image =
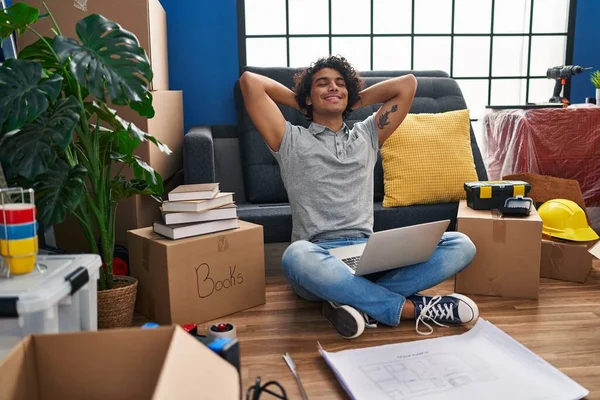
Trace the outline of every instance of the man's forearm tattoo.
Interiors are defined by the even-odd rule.
[[[398,110],[398,106],[394,104],[390,110],[385,112],[381,115],[380,116],[378,122],[378,128],[383,130],[385,126],[389,124],[389,114],[397,111]]]

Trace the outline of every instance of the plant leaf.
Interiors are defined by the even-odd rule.
[[[82,199],[85,189],[84,184],[87,174],[87,170],[79,164],[71,169],[65,161],[59,160],[54,167],[45,173],[37,177],[33,186],[35,191],[36,203],[38,210],[38,220],[45,226],[50,226],[61,222],[64,220],[67,213],[72,211],[78,206]]]
[[[111,191],[112,189],[111,197],[113,201],[118,202],[126,199],[130,197],[138,194],[143,195],[153,195],[155,194],[153,190],[146,181],[137,179],[133,179],[127,182],[124,177],[119,175],[112,180],[111,185]]]
[[[163,191],[163,183],[161,175],[159,174],[151,167],[145,162],[140,159],[136,157],[133,166],[134,176],[138,179],[146,181],[151,188],[155,194],[162,195]]]
[[[148,140],[153,143],[158,147],[160,151],[168,155],[170,155],[172,152],[167,145],[163,143],[158,140],[153,136],[139,129],[136,125],[132,123],[128,123],[119,117],[115,116],[120,120],[122,124],[129,124],[127,130],[131,136],[137,139],[141,142]]]
[[[49,104],[54,102],[60,93],[62,80],[61,76],[54,74],[47,79],[42,79],[42,66],[36,62],[16,59],[9,59],[0,66],[0,94],[0,128],[8,121],[7,131],[11,131],[22,127],[25,123],[33,121],[48,108]]]
[[[10,133],[5,136],[0,149],[0,160],[8,166],[9,174],[20,175],[27,179],[33,180],[36,176],[45,172],[54,166],[57,157],[55,147],[64,150],[71,143],[73,130],[79,119],[77,100],[73,96],[66,99],[62,99],[31,123],[25,125],[22,129]]]
[[[118,130],[126,130],[128,124],[121,124],[122,118],[117,119],[117,111],[108,107],[105,103],[101,103],[94,101],[91,102],[84,102],[84,106],[87,112],[91,115],[96,114],[102,120],[108,123],[113,129]]]
[[[111,160],[115,161],[119,161],[124,162],[123,160],[127,157],[127,155],[113,151],[112,153],[111,151],[109,156]]]
[[[119,116],[118,116],[116,111],[107,107],[106,104],[94,102],[86,102],[85,105],[87,111],[91,114],[95,113],[103,120],[116,130],[127,130],[132,138],[139,140],[135,145],[134,150],[142,142],[147,140],[152,142],[158,147],[160,151],[170,156],[172,152],[167,145],[159,141],[153,136],[141,130],[134,124],[128,122]],[[128,154],[128,152],[123,150],[120,152]]]
[[[30,6],[25,3],[17,3],[9,7],[0,11],[0,39],[3,41],[11,35],[16,30],[20,35],[24,33],[28,26],[33,24],[38,18],[40,13],[39,9]]]
[[[54,52],[53,53],[46,43],[47,42],[51,47],[54,40],[54,38],[49,37],[45,37],[44,40],[40,39],[34,43],[26,47],[18,53],[18,59],[33,61],[40,63],[44,69],[48,70],[55,73],[59,72],[61,69],[61,65]]]
[[[139,143],[136,139],[130,137],[126,130],[121,130],[119,131],[114,131],[102,132],[100,136],[100,153],[104,158],[103,160],[105,164],[114,161],[125,163],[130,165],[135,162],[134,151]]]
[[[121,153],[125,156],[123,161],[130,164],[134,162],[134,150],[138,147],[140,143],[138,139],[131,137],[127,131],[119,131],[114,133],[114,149]]]
[[[121,105],[126,105],[131,102],[142,102],[147,98],[148,86],[153,76],[149,61],[146,54],[134,34],[124,29],[120,25],[97,14],[93,14],[84,18],[77,23],[76,30],[81,43],[73,39],[57,36],[54,41],[54,48],[63,64],[69,60],[69,69],[81,85],[89,90],[92,95],[105,102],[107,95],[114,104]]]
[[[151,92],[147,91],[144,96],[144,99],[140,102],[130,102],[129,107],[135,111],[140,115],[148,118],[152,118],[156,115],[152,103],[152,96]]]

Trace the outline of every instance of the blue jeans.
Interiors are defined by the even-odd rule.
[[[379,322],[393,327],[400,323],[401,312],[407,298],[421,291],[432,287],[453,276],[471,263],[475,255],[475,246],[467,236],[458,232],[445,232],[431,258],[425,262],[370,275],[356,276],[339,260],[330,254],[329,249],[366,242],[368,238],[349,238],[319,241],[315,243],[303,240],[293,242],[285,251],[282,258],[284,273],[296,293],[301,297],[310,301],[328,300],[351,306],[367,314]]]

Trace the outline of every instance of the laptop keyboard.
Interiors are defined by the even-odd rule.
[[[343,262],[349,266],[352,270],[356,270],[357,266],[358,267],[361,257],[362,256],[353,256],[355,257],[350,257],[342,259]]]

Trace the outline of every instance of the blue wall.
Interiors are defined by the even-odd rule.
[[[587,67],[593,67],[593,70],[600,70],[600,33],[598,22],[600,19],[600,0],[577,0],[577,6],[573,63],[579,65]],[[586,97],[595,97],[595,89],[593,85],[590,81],[590,70],[585,72],[572,78],[570,99],[571,103],[583,103]]]
[[[237,15],[236,0],[160,0],[167,14],[168,24],[168,33],[170,80],[170,87],[174,90],[183,89],[185,124],[186,132],[191,126],[235,123],[236,119],[232,87],[238,76],[238,64]],[[573,63],[600,69],[600,31],[597,26],[600,16],[600,0],[577,0],[577,7],[574,52]],[[575,103],[583,102],[586,96],[595,96],[595,90],[589,79],[589,71],[572,78],[571,101]]]
[[[183,90],[185,127],[186,133],[192,126],[236,123],[233,93],[233,84],[238,77],[239,65],[237,31],[237,0],[160,0],[167,15],[169,64],[169,84],[171,90]]]

